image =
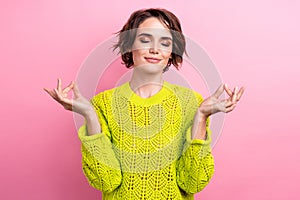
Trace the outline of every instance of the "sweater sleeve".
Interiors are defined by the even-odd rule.
[[[122,176],[119,161],[116,156],[114,150],[113,145],[111,141],[111,135],[105,118],[102,110],[94,97],[91,102],[94,107],[99,119],[101,126],[102,132],[94,135],[88,136],[86,124],[80,127],[78,131],[78,135],[81,142],[82,164],[83,171],[90,185],[95,188],[103,192],[112,192],[120,185],[122,180]]]
[[[180,188],[189,194],[194,194],[202,190],[208,184],[214,173],[214,161],[211,150],[211,131],[209,127],[209,118],[206,123],[206,132],[207,136],[205,140],[197,139],[192,139],[192,126],[189,127],[186,132],[186,138],[182,154],[179,158],[177,162],[177,183]],[[202,98],[200,95],[199,98],[201,104]]]

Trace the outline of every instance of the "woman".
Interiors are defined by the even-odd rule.
[[[211,139],[211,132],[209,128],[209,116],[218,112],[228,112],[232,111],[243,94],[244,88],[231,90],[225,85],[221,85],[213,95],[204,100],[198,93],[187,88],[172,84],[163,80],[162,75],[172,64],[178,69],[183,60],[182,56],[185,51],[185,41],[181,28],[180,22],[174,14],[164,9],[143,9],[133,13],[119,33],[119,41],[114,48],[119,48],[125,65],[133,70],[131,80],[122,85],[102,92],[94,96],[90,101],[82,96],[75,82],[71,82],[66,88],[62,89],[62,84],[59,78],[56,90],[45,89],[52,97],[67,109],[81,114],[85,119],[85,124],[79,129],[78,134],[82,144],[82,160],[83,170],[90,184],[95,188],[103,192],[103,199],[194,199],[194,194],[202,190],[208,183],[214,172],[214,163],[210,145]],[[218,99],[225,89],[230,98],[222,100]],[[70,99],[66,96],[72,89],[74,93],[74,99]]]

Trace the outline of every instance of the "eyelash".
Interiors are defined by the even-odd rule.
[[[162,43],[163,46],[168,47],[171,45],[169,44]]]
[[[151,41],[145,40],[139,40],[143,43],[149,43]]]
[[[149,43],[151,41],[141,39],[141,41],[140,39],[141,43]],[[169,47],[171,45],[169,44],[162,43],[160,44],[166,47]]]

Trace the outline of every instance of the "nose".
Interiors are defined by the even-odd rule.
[[[158,49],[156,44],[154,42],[154,45],[153,43],[149,49],[149,53],[156,54],[158,53]]]

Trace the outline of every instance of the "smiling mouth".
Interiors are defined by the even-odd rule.
[[[149,57],[145,57],[145,60],[150,63],[154,63],[155,64],[160,62],[161,60],[161,59]]]

